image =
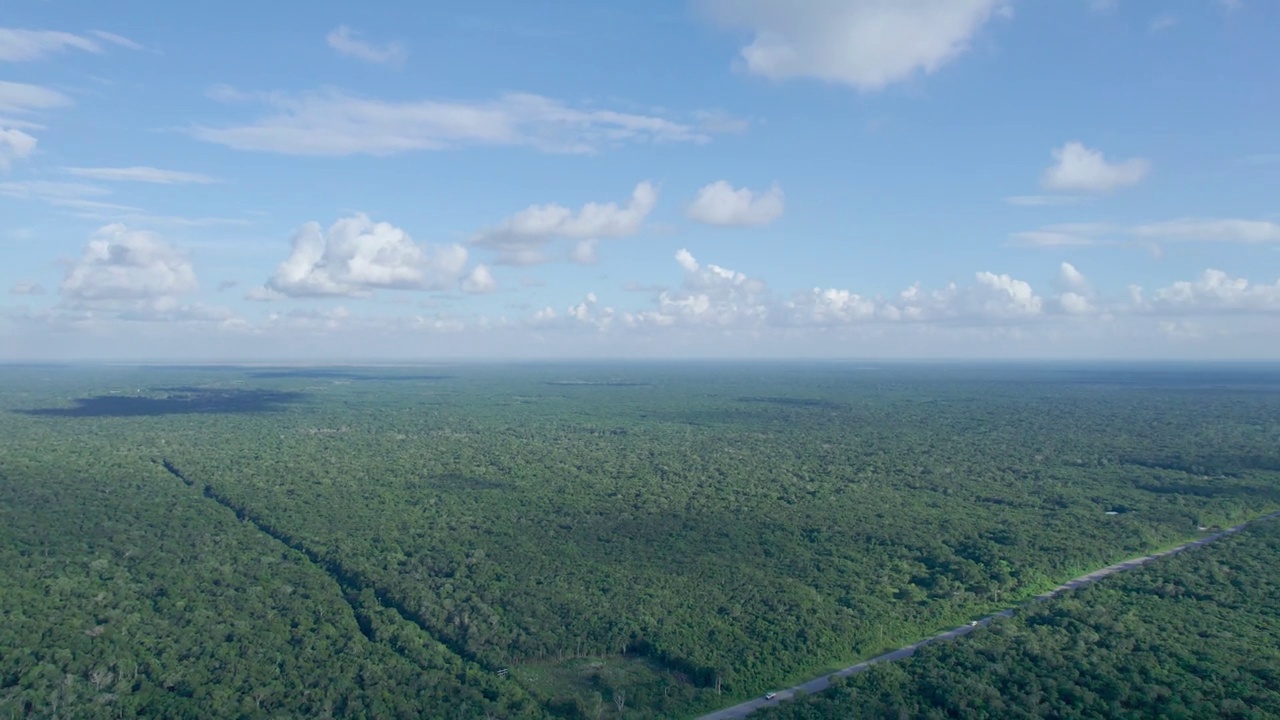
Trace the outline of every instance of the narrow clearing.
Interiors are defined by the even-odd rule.
[[[777,691],[773,699],[757,698],[702,716],[697,720],[729,720],[747,717],[757,710],[793,699],[799,691],[809,695],[828,689],[833,678],[848,677],[862,672],[876,664],[904,659],[913,655],[916,650],[927,645],[964,636],[979,627],[984,626],[996,619],[1013,616],[1016,606],[976,621],[975,625],[967,625],[940,633],[912,644],[786,689]],[[1065,592],[1083,587],[1111,575],[1140,567],[1160,558],[1205,545],[1240,531],[1253,524],[1280,517],[1280,511],[1250,520],[1228,529],[1194,540],[1164,551],[1120,562],[1075,578],[1046,593],[1037,596],[1029,602],[1042,602]]]
[[[362,620],[352,599],[368,588],[384,608],[395,612],[405,620],[416,625],[426,634],[466,661],[477,662],[473,656],[436,636],[421,618],[388,595],[385,591],[333,560],[326,559],[285,533],[276,529],[219,493],[209,484],[198,485],[168,460],[158,460],[164,469],[190,487],[201,491],[205,497],[232,511],[238,519],[252,524],[256,529],[288,547],[304,555],[309,561],[336,581],[356,617],[357,625],[371,642],[377,642]]]

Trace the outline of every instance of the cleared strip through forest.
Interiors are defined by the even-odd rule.
[[[372,642],[377,642],[352,597],[370,589],[381,606],[396,613],[403,619],[417,626],[426,634],[464,660],[492,670],[461,648],[437,636],[422,618],[380,588],[334,560],[324,558],[286,533],[271,526],[228,498],[220,494],[209,484],[197,484],[167,459],[160,459],[159,463],[171,474],[193,489],[200,489],[205,497],[232,511],[239,520],[252,524],[256,529],[306,557],[310,562],[335,580],[343,592],[344,599],[351,607],[361,631]]]
[[[828,689],[833,678],[856,675],[877,664],[905,659],[913,655],[917,649],[935,643],[960,637],[999,618],[1011,617],[1017,608],[1030,602],[1042,602],[1066,592],[1087,586],[1105,577],[1141,567],[1157,559],[1206,545],[1222,538],[1239,532],[1250,525],[1280,517],[1280,512],[1274,512],[1247,521],[1222,531],[1158,552],[1124,561],[1090,572],[1068,581],[1049,591],[1000,612],[988,616],[975,623],[943,632],[898,649],[777,692],[775,697],[768,700],[760,697],[699,717],[698,720],[734,720],[747,717],[756,711],[795,698],[798,693],[812,694]]]

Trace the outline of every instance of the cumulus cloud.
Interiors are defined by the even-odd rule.
[[[273,112],[253,122],[222,127],[196,126],[189,131],[195,138],[237,149],[297,155],[332,156],[359,154],[382,156],[411,151],[436,150],[475,145],[528,147],[547,153],[589,153],[623,144],[706,143],[712,137],[709,129],[653,115],[643,115],[612,110],[574,108],[553,99],[529,93],[509,93],[487,102],[421,100],[402,102],[357,97],[335,89],[294,95],[285,93],[245,93],[219,85],[208,94],[218,101],[240,103],[257,101],[270,107]]]
[[[1105,193],[1140,183],[1149,174],[1150,164],[1147,160],[1136,158],[1112,163],[1107,161],[1101,151],[1088,148],[1079,141],[1071,141],[1052,151],[1055,163],[1045,170],[1042,177],[1042,183],[1046,188],[1059,191],[1099,193]]]
[[[939,289],[928,291],[915,284],[891,297],[867,296],[839,288],[814,288],[810,291],[794,293],[784,307],[787,322],[797,325],[840,325],[870,322],[909,323],[984,324],[1006,322],[1020,322],[1043,315],[1044,302],[1028,282],[1007,275],[983,271],[974,274],[975,283],[966,287],[952,283]]]
[[[1007,274],[996,274],[984,271],[976,274],[977,282],[976,291],[970,294],[976,301],[984,316],[1005,318],[1034,316],[1041,313],[1043,302],[1041,298],[1037,296],[1028,282],[1016,279]]]
[[[627,327],[681,327],[711,326],[730,328],[841,326],[875,323],[942,323],[950,325],[998,325],[1002,323],[1022,323],[1045,314],[1045,301],[1028,282],[1004,274],[975,272],[973,284],[961,287],[953,283],[931,292],[914,285],[892,296],[865,295],[843,288],[816,288],[795,292],[785,299],[776,297],[764,280],[714,264],[701,264],[688,249],[680,249],[673,257],[685,274],[679,288],[659,291],[652,310],[615,313],[616,321]]]
[[[78,50],[99,54],[105,50],[101,41],[134,50],[144,49],[140,44],[124,36],[100,30],[95,30],[88,33],[91,37],[66,32],[9,28],[0,28],[0,62],[25,62],[41,60],[67,50]]]
[[[1091,287],[1089,281],[1073,264],[1064,261],[1060,266],[1058,280],[1060,286],[1066,290],[1087,292],[1091,292]]]
[[[826,289],[814,288],[810,291],[794,293],[786,308],[790,314],[790,320],[797,324],[810,324],[823,326],[844,324],[873,319],[878,316],[887,319],[895,319],[896,315],[892,306],[873,298],[868,298],[848,290],[832,288]]]
[[[679,289],[664,291],[658,294],[656,315],[635,317],[628,320],[660,325],[677,323],[725,325],[759,322],[767,319],[771,302],[770,291],[763,280],[714,264],[701,265],[687,249],[681,249],[675,255],[675,260],[686,273]]]
[[[407,50],[400,42],[390,42],[379,44],[361,40],[347,25],[340,25],[325,37],[329,46],[341,55],[376,64],[401,65],[407,58]]]
[[[463,274],[467,258],[467,250],[459,244],[433,248],[416,243],[404,230],[385,222],[375,222],[362,213],[336,221],[326,232],[317,222],[305,223],[293,236],[291,253],[262,288],[250,291],[250,299],[273,299],[278,297],[363,296],[376,289],[413,289],[436,290],[451,288]]]
[[[529,265],[548,261],[543,248],[555,238],[565,238],[583,241],[625,237],[639,232],[644,221],[656,205],[658,192],[654,185],[646,181],[637,185],[626,205],[622,206],[615,202],[602,203],[590,202],[581,207],[577,212],[558,204],[533,205],[516,213],[496,226],[482,231],[471,239],[471,244],[495,251],[498,255],[496,264]],[[595,244],[575,248],[576,261],[594,260]]]
[[[765,192],[754,192],[747,188],[736,189],[726,181],[722,180],[703,186],[685,212],[689,218],[706,224],[722,226],[761,226],[769,224],[782,215],[784,208],[784,199],[782,189],[776,183]]]
[[[37,145],[36,138],[20,130],[0,128],[0,172],[8,172],[14,160],[24,159],[33,154]]]
[[[700,265],[694,256],[686,248],[681,248],[675,255],[675,259],[680,266],[688,273],[696,273],[699,269]]]
[[[740,51],[741,60],[749,72],[773,79],[808,77],[848,85],[863,91],[875,91],[917,75],[935,72],[964,53],[976,32],[1006,3],[1002,0],[808,0],[799,4],[793,0],[703,0],[714,18],[731,26],[744,27],[754,32],[754,40]]]
[[[1233,277],[1221,270],[1208,269],[1198,278],[1191,281],[1178,281],[1147,296],[1140,287],[1131,287],[1131,298],[1134,311],[1185,315],[1227,313],[1280,313],[1280,279],[1273,283],[1252,283],[1247,279]]]
[[[60,294],[73,305],[87,307],[104,304],[109,305],[122,301],[141,301],[151,308],[172,307],[177,297],[199,289],[196,275],[189,259],[153,232],[131,230],[122,224],[110,224],[94,232],[79,258],[70,266],[59,290]]]
[[[141,182],[161,184],[205,184],[217,182],[214,178],[198,173],[159,169],[153,167],[135,166],[133,167],[96,168],[75,167],[64,168],[65,172],[73,176],[100,180]]]
[[[1058,309],[1067,314],[1076,315],[1092,314],[1096,310],[1093,299],[1095,294],[1092,285],[1084,275],[1071,263],[1063,262],[1060,266],[1057,283],[1061,291],[1055,299]]]
[[[490,271],[484,264],[477,264],[472,270],[460,283],[460,287],[463,292],[476,294],[493,292],[497,288],[497,284]]]

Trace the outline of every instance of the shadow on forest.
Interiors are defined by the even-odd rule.
[[[545,385],[556,386],[581,387],[652,387],[652,383],[643,382],[621,381],[600,381],[578,380],[555,380],[543,382]]]
[[[1224,497],[1247,498],[1259,498],[1269,502],[1280,502],[1280,488],[1267,486],[1216,485],[1182,483],[1150,484],[1136,485],[1137,489],[1161,495],[1178,494],[1204,498]]]
[[[232,414],[278,412],[306,397],[302,392],[252,389],[223,389],[184,387],[156,388],[160,396],[101,395],[75,399],[71,408],[39,408],[14,411],[25,415],[61,417],[133,417],[181,414]]]
[[[1236,478],[1244,471],[1280,472],[1280,456],[1256,454],[1241,454],[1239,455],[1211,455],[1186,459],[1162,460],[1151,460],[1123,457],[1122,462],[1155,470],[1174,471],[1192,475],[1222,475]]]
[[[306,379],[324,379],[374,381],[434,381],[450,379],[454,376],[425,374],[363,373],[346,370],[315,368],[297,368],[295,369],[265,370],[250,372],[249,376],[256,379],[285,379],[289,378]]]
[[[737,402],[748,403],[761,403],[789,407],[832,409],[843,409],[845,405],[832,401],[823,399],[779,397],[744,396],[737,398]]]

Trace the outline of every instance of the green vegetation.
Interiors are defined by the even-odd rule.
[[[601,364],[358,369],[0,367],[0,632],[0,713],[69,714],[368,715],[398,714],[411,707],[439,717],[689,717],[902,644],[1046,589],[1081,572],[1280,508],[1280,371],[1274,368],[889,366],[705,364]]]
[[[756,718],[802,720],[865,718],[1270,718],[1280,716],[1280,578],[1280,523],[1272,520],[1203,548],[1181,554],[1030,608],[959,640],[925,647],[909,660],[876,666],[821,693],[759,712]]]

